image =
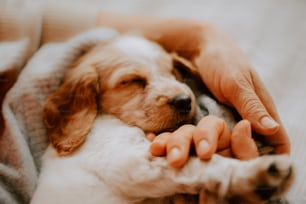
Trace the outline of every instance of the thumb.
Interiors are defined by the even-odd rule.
[[[245,119],[246,119],[251,122],[252,128],[258,133],[265,135],[270,135],[274,134],[278,131],[280,126],[270,115],[257,95],[253,90],[244,90],[240,92],[240,93],[232,102],[235,107],[244,120]]]

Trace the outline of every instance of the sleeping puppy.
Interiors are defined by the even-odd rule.
[[[191,157],[185,166],[180,169],[172,168],[164,157],[153,157],[149,151],[150,142],[146,139],[145,134],[149,132],[159,133],[165,131],[171,131],[184,124],[197,121],[206,113],[197,106],[197,97],[187,85],[178,80],[183,69],[196,72],[188,62],[175,55],[170,55],[156,44],[139,37],[125,35],[115,38],[106,43],[98,45],[82,57],[67,73],[62,84],[57,91],[48,98],[44,108],[44,117],[51,143],[43,157],[43,164],[37,188],[32,200],[31,204],[65,204],[69,203],[80,204],[114,204],[171,203],[175,194],[198,194],[203,191],[213,194],[218,199],[211,202],[219,203],[235,196],[246,198],[250,201],[257,203],[264,202],[271,198],[278,197],[284,194],[290,188],[294,175],[292,165],[288,156],[265,156],[249,161],[241,161],[214,155],[210,161],[202,161],[195,157]],[[207,109],[215,109],[207,103]]]

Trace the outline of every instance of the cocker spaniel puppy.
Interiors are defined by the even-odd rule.
[[[292,165],[288,156],[265,156],[249,161],[241,161],[214,155],[210,161],[202,161],[195,157],[191,157],[185,166],[180,169],[172,168],[164,157],[153,157],[149,151],[150,142],[144,136],[148,132],[158,133],[173,130],[183,124],[196,122],[205,111],[197,106],[198,93],[194,94],[190,87],[180,81],[186,74],[197,75],[196,70],[189,62],[175,55],[170,55],[156,44],[139,37],[126,35],[115,38],[109,42],[98,45],[79,59],[74,66],[67,73],[61,86],[47,101],[44,108],[44,116],[51,144],[48,148],[43,158],[43,164],[37,189],[32,200],[31,204],[65,204],[69,203],[80,204],[98,204],[171,203],[174,194],[199,194],[202,190],[214,195],[219,200],[213,201],[220,203],[234,196],[240,196],[256,203],[263,202],[269,199],[283,195],[290,187],[294,176]]]

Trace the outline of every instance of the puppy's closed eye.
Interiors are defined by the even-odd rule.
[[[147,80],[143,77],[139,76],[132,76],[130,77],[126,77],[122,79],[119,83],[119,86],[122,87],[126,87],[134,85],[144,88],[147,84]]]

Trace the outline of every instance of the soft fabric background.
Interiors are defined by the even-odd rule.
[[[306,124],[305,120],[306,116],[306,7],[306,0],[216,0],[212,1],[204,0],[153,0],[149,1],[139,0],[117,0],[107,1],[89,0],[107,10],[149,15],[168,17],[183,17],[209,20],[215,23],[232,35],[237,42],[247,55],[249,59],[264,81],[273,97],[282,119],[290,137],[292,142],[292,156],[298,169],[296,182],[294,187],[289,196],[291,203],[306,203]],[[187,29],[186,32],[193,32]]]

